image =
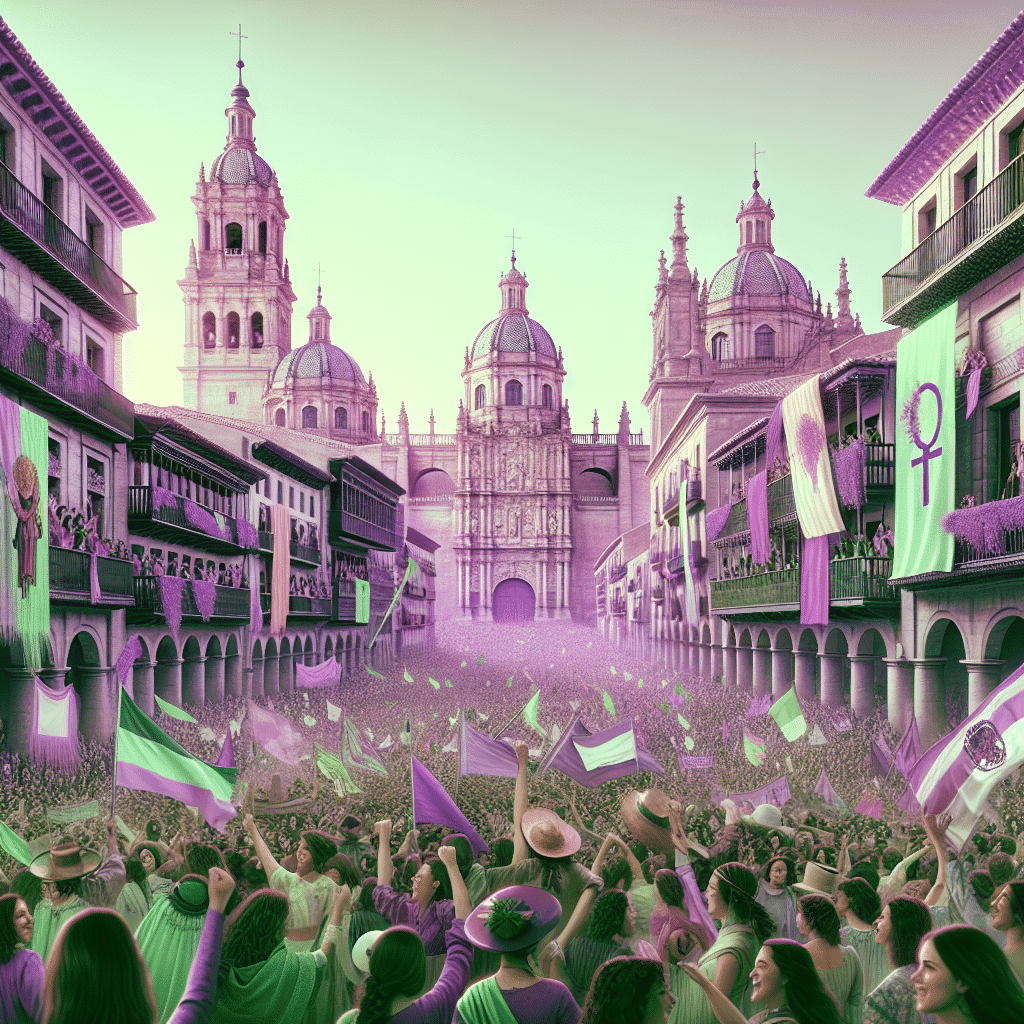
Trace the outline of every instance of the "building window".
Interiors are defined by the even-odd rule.
[[[748,244],[752,242],[752,221],[745,221],[745,240]]]
[[[301,513],[305,514],[305,497],[304,492],[300,491],[299,496],[299,509]]]
[[[228,404],[233,405],[237,404],[237,392],[232,391],[228,393]]]
[[[978,185],[978,179],[977,164],[966,169],[957,176],[957,208],[961,207],[968,203],[977,193]]]
[[[262,348],[264,340],[264,325],[262,313],[258,312],[252,314],[251,319],[251,344],[253,348]]]
[[[0,116],[0,161],[10,169],[13,170],[15,166],[15,144],[16,134],[12,125]]]
[[[521,382],[514,380],[506,382],[505,389],[505,402],[506,406],[518,406],[522,405],[522,397],[523,395]]]
[[[295,504],[294,487],[289,485],[288,494],[288,506],[294,510]]]
[[[105,235],[103,221],[86,205],[85,212],[86,243],[101,259],[105,259]]]
[[[364,434],[369,434],[370,430],[370,420],[368,412],[364,411],[362,414],[362,430]]]
[[[267,250],[267,221],[260,221],[258,228],[258,246],[260,254],[266,254]]]
[[[311,406],[307,406],[302,409],[302,428],[316,428],[318,424],[317,421],[317,411],[316,407]]]
[[[312,495],[310,495],[309,502],[309,514],[312,518],[316,514],[315,509],[315,497]]]
[[[336,407],[335,412],[334,421],[335,429],[343,430],[347,429],[347,410],[342,407]]]
[[[99,460],[87,456],[86,463],[87,476],[86,485],[86,522],[97,516],[96,529],[100,536],[104,536],[105,530],[104,512],[105,508],[105,465]]]
[[[547,384],[544,384],[542,390],[542,406],[546,409],[551,409],[553,406],[553,392],[551,386]]]
[[[48,307],[44,303],[40,302],[39,309],[39,318],[47,324],[53,336],[54,340],[58,343],[62,343],[64,334],[64,321],[61,315]]]
[[[211,246],[211,228],[209,220],[205,220],[203,226],[203,249],[208,251]]]
[[[86,340],[87,365],[97,376],[102,379],[105,373],[105,355],[103,347],[93,339],[87,335]]]
[[[1006,133],[1007,145],[1008,149],[1007,156],[1007,162],[1011,162],[1017,158],[1021,153],[1022,149],[1021,144],[1022,133],[1024,133],[1024,120],[1020,124]]]
[[[711,358],[718,361],[731,359],[731,344],[728,335],[723,332],[720,332],[713,336],[711,344]]]
[[[322,338],[322,324],[321,320],[317,319],[314,323],[314,339],[318,340]]]
[[[233,222],[227,225],[225,231],[225,247],[228,252],[235,253],[241,253],[242,249],[242,229],[240,224]]]
[[[774,346],[775,334],[774,330],[767,325],[761,325],[755,332],[755,357],[759,359],[769,359],[774,357]]]
[[[765,222],[759,218],[756,222],[756,239],[758,243],[763,243],[766,241]]]
[[[227,323],[228,348],[238,348],[240,335],[240,318],[238,313],[234,312],[229,312],[226,319]]]
[[[475,388],[475,400],[474,407],[478,410],[484,408],[486,405],[486,389],[485,385],[481,384]]]
[[[203,315],[202,324],[203,344],[206,349],[212,349],[216,347],[216,318],[213,312],[208,312]]]
[[[1017,396],[995,410],[997,434],[996,442],[998,462],[993,499],[1006,498],[1019,496],[1020,492],[1019,478],[1017,474],[1018,454],[1020,446],[1020,397]]]
[[[937,209],[935,197],[932,197],[927,206],[918,213],[918,239],[919,243],[929,236],[935,231],[937,220]]]
[[[275,416],[275,424],[281,426],[286,426],[286,416],[285,409],[283,407],[276,409]]]
[[[41,163],[42,199],[45,204],[59,219],[63,219],[63,178],[43,159]]]
[[[278,481],[276,491],[276,498],[277,504],[283,504],[283,485],[282,481]]]

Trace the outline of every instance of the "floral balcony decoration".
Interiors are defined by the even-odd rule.
[[[178,503],[178,497],[166,488],[156,484],[152,488],[152,507],[154,513],[161,508],[166,507],[176,508]]]
[[[1019,496],[961,508],[946,514],[941,521],[945,530],[972,548],[978,557],[998,556],[1006,553],[1005,531],[1024,530],[1024,497]]]
[[[866,504],[866,491],[865,482],[867,449],[864,441],[860,438],[856,438],[848,445],[839,448],[832,454],[838,487],[838,496],[842,504],[848,508],[859,508]]]
[[[61,466],[59,457],[56,453],[51,451],[48,458],[48,475],[51,477],[59,477],[61,474]]]
[[[102,474],[90,468],[87,473],[87,488],[90,492],[98,494],[105,494],[105,482]]]
[[[980,350],[972,350],[967,352],[957,374],[968,377],[966,392],[966,408],[965,415],[967,419],[971,417],[978,404],[983,373],[989,366],[986,356]]]
[[[30,337],[30,327],[17,316],[13,307],[4,299],[0,296],[0,362],[7,367],[14,367],[22,355]]]
[[[161,604],[167,625],[176,641],[179,633],[182,611],[182,601],[184,588],[188,580],[175,576],[162,575],[157,577],[157,584],[159,589]]]
[[[209,580],[192,579],[191,584],[196,605],[204,622],[208,622],[213,614],[216,598],[216,582]]]
[[[706,514],[706,526],[707,538],[709,542],[717,538],[725,526],[732,508],[732,503],[731,501]]]
[[[191,527],[198,531],[219,539],[230,539],[230,535],[218,522],[214,514],[190,499],[186,498],[182,502],[185,519]]]
[[[259,546],[258,534],[256,529],[248,520],[241,516],[239,516],[236,521],[238,540],[239,545],[248,550],[257,550]]]

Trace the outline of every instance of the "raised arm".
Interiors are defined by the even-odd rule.
[[[391,886],[393,874],[393,865],[390,846],[392,827],[391,819],[385,819],[376,823],[374,827],[374,834],[378,836],[377,867],[377,885]]]
[[[351,888],[346,884],[337,888],[333,896],[331,913],[321,947],[321,951],[325,957],[330,957],[332,948],[336,945],[348,947],[347,932],[340,943],[337,939],[338,927],[342,919],[343,915],[347,914],[351,904]]]
[[[473,909],[473,904],[470,898],[466,884],[457,863],[457,852],[454,846],[441,846],[438,851],[438,856],[447,869],[452,890],[455,914],[456,918],[465,921]]]
[[[522,819],[528,807],[528,745],[522,741],[516,741],[514,747],[518,762],[518,769],[515,787],[514,806],[514,848],[512,864],[517,864],[526,861],[529,855],[529,850],[522,828]]]
[[[934,815],[923,815],[924,826],[936,854],[938,868],[935,882],[924,900],[928,906],[935,906],[941,898],[945,889],[948,858],[945,840],[945,833],[951,819],[949,815],[944,814],[940,820]]]
[[[258,829],[251,813],[247,813],[244,820],[244,827],[251,839],[257,855],[269,881],[274,872],[279,869],[280,865],[274,857]]]
[[[406,856],[412,853],[419,853],[418,840],[419,830],[415,829],[411,829],[407,831],[402,843],[396,852],[397,856]]]
[[[692,965],[683,965],[680,969],[684,971],[694,983],[703,990],[714,1013],[720,1024],[747,1024],[746,1019],[739,1010],[717,986],[717,978],[714,984],[699,969]],[[729,959],[736,963],[735,958],[730,956]],[[724,955],[719,960],[725,959]]]

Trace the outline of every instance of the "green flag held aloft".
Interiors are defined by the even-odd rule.
[[[340,797],[357,794],[362,792],[352,779],[340,758],[325,749],[318,744],[314,744],[315,759],[318,770],[334,783],[336,794]]]
[[[185,711],[163,700],[158,696],[154,695],[155,702],[165,714],[175,719],[192,723],[197,724],[195,719]]]
[[[614,717],[616,717],[617,713],[612,699],[607,690],[602,691],[603,697],[603,704],[608,713]]]
[[[807,731],[807,723],[802,713],[796,693],[795,686],[791,688],[769,708],[769,714],[776,722],[788,742],[793,742]]]
[[[537,690],[530,699],[524,708],[522,713],[524,719],[531,729],[546,738],[548,733],[538,723],[537,717],[539,709],[540,690]]]
[[[942,528],[942,517],[955,509],[956,401],[954,374],[954,349],[958,303],[954,301],[925,321],[897,343],[895,459],[895,521],[892,578],[900,579],[932,572],[950,572],[953,562],[954,538]]]
[[[763,764],[767,756],[766,749],[766,743],[764,739],[755,735],[745,725],[743,728],[743,739],[744,753],[748,761],[753,765],[759,767]]]
[[[29,865],[33,857],[28,845],[23,838],[5,824],[0,821],[0,848],[16,861],[25,866]]]

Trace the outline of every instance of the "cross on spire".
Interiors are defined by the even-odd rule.
[[[512,253],[511,257],[513,265],[515,264],[515,247],[516,235],[513,227],[511,236],[505,236],[512,239]]]
[[[322,265],[318,262],[317,270],[318,276],[318,294],[322,283],[321,279],[322,271]]]
[[[237,32],[229,32],[229,34],[238,36],[238,61],[236,65],[240,70],[244,65],[241,56],[241,41],[245,38],[249,38],[241,33],[241,26],[239,23]]]
[[[758,149],[755,141],[753,149],[754,177],[753,188],[756,192],[759,187],[759,183],[757,175],[756,159],[757,155],[764,155],[765,151],[759,150]]]

